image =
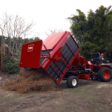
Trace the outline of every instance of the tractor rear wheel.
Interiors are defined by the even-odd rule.
[[[100,69],[98,73],[98,79],[99,79],[104,82],[107,82],[111,80],[112,76],[112,70],[108,68],[104,67]]]
[[[70,88],[74,88],[78,86],[78,77],[74,76],[69,76],[67,79],[67,86]]]

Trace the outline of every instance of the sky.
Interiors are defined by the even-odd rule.
[[[1,5],[0,6],[0,17],[2,17],[4,13],[7,13],[9,15],[17,15],[21,17],[28,23],[33,23],[33,27],[32,31],[29,35],[28,37],[33,37],[37,36],[42,39],[44,40],[52,31],[70,31],[70,22],[67,18],[72,16],[73,15],[77,14],[76,11],[76,9],[80,9],[81,10],[87,14],[90,9],[92,9],[94,12],[99,6],[103,5],[107,7],[111,5],[112,5],[112,0],[0,0]]]

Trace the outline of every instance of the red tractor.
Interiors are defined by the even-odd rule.
[[[112,76],[112,65],[110,64],[94,64],[90,61],[86,60],[83,56],[80,56],[80,49],[76,41],[75,37],[72,36],[70,32],[64,31],[66,32],[55,33],[50,36],[44,41],[40,40],[29,43],[23,45],[22,50],[20,63],[20,67],[25,68],[29,68],[36,69],[36,70],[45,74],[52,78],[57,85],[60,85],[62,81],[62,80],[66,80],[68,87],[72,88],[77,86],[78,84],[78,80],[81,79],[88,80],[95,79],[106,82],[111,80]]]

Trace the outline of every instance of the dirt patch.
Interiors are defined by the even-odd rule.
[[[0,112],[40,112],[80,112],[111,112],[112,110],[112,88],[108,87],[102,87],[101,89],[97,88],[98,85],[102,85],[105,83],[100,82],[86,81],[82,81],[81,79],[80,84],[81,85],[77,88],[72,89],[66,88],[64,88],[60,91],[55,91],[31,92],[27,94],[19,94],[16,92],[5,91],[2,89],[0,89]],[[112,82],[108,82],[107,85],[110,84],[112,84]]]
[[[99,84],[97,87],[98,89],[107,88],[112,88],[112,84],[104,83],[103,84]]]
[[[111,112],[112,110],[112,81],[108,82],[90,81],[86,81],[80,80],[79,85],[78,87],[73,89],[67,88],[65,83],[63,81],[63,84],[61,86],[62,89],[58,91],[47,91],[49,90],[45,91],[30,92],[26,94],[21,94],[17,92],[9,91],[4,90],[0,88],[0,112],[41,112],[82,112]],[[7,80],[12,80],[16,79],[14,75],[14,77],[10,76],[12,77],[6,77]],[[1,80],[6,81],[5,78],[5,77],[1,77],[4,78]]]

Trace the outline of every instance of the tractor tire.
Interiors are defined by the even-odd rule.
[[[112,70],[108,68],[105,67],[101,68],[98,72],[98,79],[101,81],[105,82],[109,82],[111,80],[112,76]]]
[[[78,77],[74,76],[69,76],[67,79],[67,86],[70,88],[74,88],[78,86],[79,80],[78,82]]]

